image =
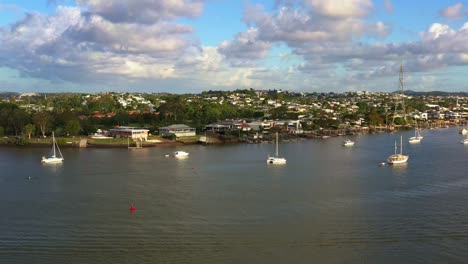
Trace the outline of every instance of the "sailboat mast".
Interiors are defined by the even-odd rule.
[[[54,132],[52,132],[53,140],[52,148],[53,150],[53,157],[56,157],[55,144],[56,144],[55,141]]]
[[[397,144],[395,139],[395,148],[394,146],[395,155],[397,155]]]
[[[278,132],[276,132],[276,156],[280,155],[279,154],[278,151],[279,153],[278,148]]]
[[[401,156],[403,154],[402,150],[403,151],[402,139],[402,135],[401,137],[400,148],[400,152]]]

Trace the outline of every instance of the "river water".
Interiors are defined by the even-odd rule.
[[[393,153],[393,144],[402,134],[406,141],[412,132],[351,136],[357,142],[354,147],[341,147],[342,137],[280,143],[280,154],[288,159],[287,165],[266,165],[267,154],[274,152],[275,144],[256,144],[213,146],[156,147],[136,150],[118,149],[63,149],[64,163],[60,165],[41,165],[40,158],[49,150],[40,148],[0,148],[0,263],[301,263],[468,263],[468,145],[461,144],[458,129],[424,130],[422,143],[417,145],[404,144],[404,151],[410,155],[409,164],[402,166],[377,166]],[[164,156],[178,150],[190,151],[190,158],[183,160]],[[131,203],[136,206],[135,213],[128,210]]]

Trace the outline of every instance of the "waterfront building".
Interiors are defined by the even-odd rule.
[[[148,137],[148,133],[149,131],[148,129],[131,127],[123,126],[119,126],[121,127],[116,127],[110,130],[112,137],[119,138],[125,138],[145,140],[146,141]]]
[[[227,131],[230,131],[231,127],[230,126],[226,124],[217,123],[213,123],[205,126],[205,131],[212,132],[223,133]]]
[[[250,131],[253,129],[251,125],[247,123],[243,120],[226,120],[224,121],[210,124],[205,126],[205,131],[221,133],[223,133],[227,131],[239,131],[237,130],[246,131]]]
[[[184,124],[176,124],[168,126],[159,128],[159,135],[164,136],[169,136],[173,134],[177,137],[189,137],[196,136],[196,129],[188,126]]]

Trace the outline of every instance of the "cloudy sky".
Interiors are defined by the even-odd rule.
[[[315,91],[338,92],[362,90],[381,91],[395,91],[398,87],[399,64],[404,63],[405,89],[420,91],[442,90],[447,91],[468,91],[468,1],[349,0],[105,0],[0,0],[0,91],[39,92],[90,92],[113,91],[193,93],[209,90],[230,90],[242,88],[271,89],[311,92]]]

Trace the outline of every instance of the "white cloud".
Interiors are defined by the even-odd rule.
[[[113,22],[127,22],[148,23],[152,23],[160,21],[173,20],[182,17],[187,17],[191,18],[198,17],[201,13],[203,9],[203,0],[133,0],[129,1],[109,0],[77,0],[77,3],[81,6],[87,7],[89,12],[99,15]]]
[[[268,52],[272,45],[268,42],[258,40],[258,30],[254,28],[250,28],[245,32],[239,33],[233,41],[225,41],[221,43],[218,47],[218,51],[226,57],[231,63],[231,64],[239,66],[244,65],[251,65],[256,60],[262,59],[266,57]]]
[[[415,74],[438,71],[453,66],[468,66],[468,22],[458,29],[442,23],[435,23],[419,34],[419,40],[405,43],[394,43],[386,41],[393,27],[372,17],[373,5],[370,0],[329,1],[321,0],[279,0],[275,10],[269,12],[261,5],[246,4],[243,16],[248,30],[236,34],[232,39],[223,41],[214,47],[202,46],[196,35],[196,29],[181,22],[178,18],[193,18],[201,14],[205,2],[200,0],[135,0],[129,1],[105,0],[79,0],[77,7],[58,6],[54,15],[32,13],[9,27],[0,27],[0,66],[19,71],[21,75],[31,79],[40,79],[58,83],[105,83],[110,87],[125,87],[125,82],[150,88],[158,84],[203,90],[216,88],[262,87],[274,89],[306,90],[319,88],[336,90],[372,88],[374,81],[397,76],[399,64],[403,61],[407,72]],[[462,6],[454,5],[450,17],[457,17],[462,11]],[[388,0],[383,2],[387,6],[392,3]]]
[[[449,6],[439,11],[439,14],[443,17],[450,19],[460,19],[465,17],[468,16],[468,12],[462,10],[463,8],[463,3],[460,2],[453,5],[454,6]]]
[[[313,44],[316,42],[352,42],[354,37],[365,35],[373,37],[386,37],[390,31],[390,27],[381,22],[373,23],[368,23],[362,19],[349,17],[330,18],[316,15],[307,10],[288,7],[280,7],[277,13],[271,14],[267,13],[264,9],[258,6],[246,6],[244,14],[244,19],[247,24],[256,26],[258,29],[258,38],[263,41],[280,42],[284,42],[291,46],[300,46],[306,44]]]
[[[330,17],[347,18],[357,18],[364,17],[368,16],[373,6],[372,1],[370,0],[305,0],[306,6],[312,7],[314,12],[321,15]]]
[[[430,52],[435,53],[463,53],[468,52],[468,21],[462,27],[457,30],[451,28],[447,25],[436,23],[432,24],[426,32],[420,33],[421,40],[421,44],[424,48]]]
[[[385,10],[389,13],[393,13],[393,2],[392,4],[391,0],[384,0],[384,4]]]
[[[54,15],[44,15],[37,13],[28,14],[25,18],[8,28],[1,28],[0,35],[0,57],[3,58],[0,65],[18,69],[24,74],[36,77],[53,78],[60,80],[86,78],[97,79],[100,73],[119,75],[135,78],[169,78],[177,75],[174,65],[190,51],[199,46],[198,42],[193,35],[192,28],[186,25],[160,21],[150,24],[124,23],[114,23],[101,16],[84,12],[78,7],[70,7],[58,6]]]

